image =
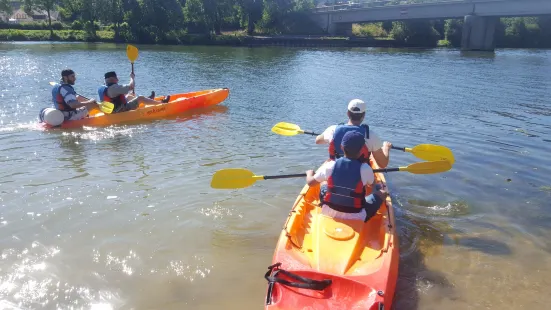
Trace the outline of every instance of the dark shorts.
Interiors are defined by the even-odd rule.
[[[126,103],[126,105],[122,105],[120,108],[115,111],[113,111],[113,113],[117,113],[124,112],[137,109],[139,105],[138,99],[136,98],[134,98],[134,99]]]
[[[381,206],[383,202],[383,198],[382,200],[379,196],[373,194],[369,194],[371,195],[365,197],[366,203],[366,208],[365,206],[366,214],[366,221],[368,220],[375,215]],[[323,197],[324,197],[327,191],[327,184],[323,184],[320,188],[320,202],[323,201]],[[375,191],[381,189],[381,185],[380,184],[376,184],[374,190]]]

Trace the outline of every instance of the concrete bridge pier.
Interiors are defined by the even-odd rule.
[[[495,47],[494,38],[495,28],[499,18],[497,17],[484,17],[473,15],[467,15],[464,19],[464,23],[462,35],[461,49],[467,51],[493,51]]]
[[[352,23],[339,22],[339,18],[332,14],[313,14],[309,16],[313,21],[323,29],[326,33],[330,35],[351,36],[352,34]]]
[[[337,23],[333,22],[328,24],[328,34],[335,36],[352,36],[352,23]]]

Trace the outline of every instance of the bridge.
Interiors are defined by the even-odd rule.
[[[513,17],[546,15],[551,14],[551,0],[442,0],[426,3],[389,5],[390,1],[377,1],[355,0],[343,4],[321,5],[314,9],[310,16],[314,21],[331,35],[352,35],[352,23],[391,21],[399,21],[419,19],[439,19],[464,18],[462,49],[470,50],[494,51],[494,39],[495,27],[500,17]]]

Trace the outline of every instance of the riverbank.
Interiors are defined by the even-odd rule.
[[[191,34],[173,35],[168,37],[162,42],[157,44],[176,45],[214,45],[237,46],[280,46],[303,47],[414,47],[411,45],[405,44],[389,38],[349,37],[316,36],[302,35],[284,35],[272,36],[256,35],[250,36],[236,32],[219,35],[207,36],[209,35]],[[7,29],[0,29],[0,41],[56,41],[79,42],[116,42],[114,32],[110,31],[97,31],[95,37],[90,37],[85,31],[77,30],[58,30],[54,31],[54,36],[50,37],[50,30],[29,30]],[[130,42],[122,41],[126,43],[137,43],[135,42]]]
[[[129,43],[167,45],[208,45],[231,46],[246,46],[250,47],[261,46],[313,47],[375,47],[398,48],[458,48],[458,43],[451,40],[441,39],[434,42],[412,40],[407,42],[395,39],[390,36],[373,37],[369,36],[354,36],[348,37],[320,35],[247,35],[242,31],[230,32],[217,35],[192,34],[173,32],[167,34],[165,38],[154,43],[146,42],[139,42],[132,40],[115,40],[115,32],[106,30],[96,32],[96,36],[91,36],[84,30],[55,30],[52,38],[49,30],[0,29],[0,41],[47,41],[82,42]],[[537,46],[526,46],[508,43],[504,44],[502,39],[496,40],[496,48],[537,48]]]

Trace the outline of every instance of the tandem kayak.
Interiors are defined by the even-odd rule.
[[[229,88],[221,88],[219,89],[212,89],[195,92],[183,93],[170,95],[170,101],[167,103],[160,102],[165,96],[153,98],[160,103],[154,105],[142,106],[135,110],[112,114],[105,114],[102,112],[96,113],[86,118],[80,120],[68,121],[63,122],[59,127],[64,128],[75,128],[85,126],[104,126],[133,121],[157,119],[185,112],[189,110],[207,107],[221,103],[229,96]],[[51,128],[52,126],[42,123],[47,128]]]
[[[375,216],[366,223],[361,220],[350,220],[334,219],[321,214],[319,195],[319,185],[312,187],[306,185],[296,200],[282,231],[276,247],[271,266],[265,276],[269,283],[266,299],[265,309],[291,309],[295,310],[316,309],[349,310],[353,309],[372,310],[391,309],[397,280],[399,256],[398,241],[392,203],[389,195]],[[376,183],[387,185],[382,173],[376,173]]]

